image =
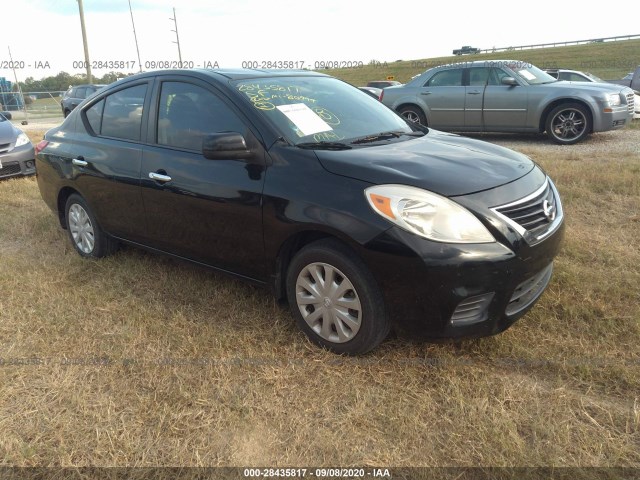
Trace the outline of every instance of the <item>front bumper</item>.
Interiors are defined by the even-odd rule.
[[[612,107],[613,112],[607,112],[601,111],[594,116],[593,132],[607,131],[609,130],[623,128],[631,123],[634,117],[634,111],[629,109],[627,105],[626,104],[615,107]]]
[[[455,338],[489,336],[505,330],[532,308],[545,289],[551,277],[553,259],[559,251],[564,231],[563,223],[551,236],[533,247],[522,244],[515,252],[501,243],[458,245],[430,242],[395,227],[388,231],[367,249],[366,261],[381,287],[389,315],[396,328],[413,336],[433,338]],[[382,253],[394,249],[394,254]]]
[[[35,154],[33,145],[29,142],[28,144],[15,148],[7,152],[0,153],[0,162],[2,166],[0,169],[0,179],[13,177],[30,175],[35,174]]]
[[[510,199],[521,197],[524,202],[516,205],[528,205],[530,195],[522,197],[522,192],[537,192],[545,176],[538,170],[516,181],[496,189],[456,198],[457,201],[479,216],[485,224],[489,226],[497,242],[481,244],[453,244],[430,241],[394,226],[364,247],[361,253],[381,288],[389,316],[398,330],[406,331],[413,336],[436,338],[454,338],[487,336],[502,332],[533,307],[546,288],[551,278],[554,259],[560,249],[564,232],[564,217],[561,203],[555,187],[551,184],[556,200],[557,218],[548,224],[547,233],[535,238],[530,235],[523,235],[494,213],[495,208],[487,206],[508,204]],[[537,196],[531,201],[538,202]]]

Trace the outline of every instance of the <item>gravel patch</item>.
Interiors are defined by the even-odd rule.
[[[544,134],[495,134],[491,133],[483,134],[466,134],[464,135],[497,144],[526,154],[535,152],[546,156],[556,154],[566,155],[570,153],[579,156],[605,156],[615,153],[636,155],[640,154],[640,129],[634,128],[626,128],[621,130],[616,130],[592,134],[580,143],[572,145],[558,145],[554,143]]]

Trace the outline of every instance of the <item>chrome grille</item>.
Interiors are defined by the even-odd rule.
[[[515,230],[522,235],[529,244],[534,244],[540,241],[555,230],[562,223],[563,213],[561,202],[553,183],[547,178],[544,184],[537,190],[531,194],[512,203],[492,208],[493,211]]]
[[[525,309],[536,301],[543,292],[551,279],[553,269],[553,265],[549,264],[546,268],[533,277],[526,280],[517,286],[513,294],[505,311],[506,315],[510,316],[518,313]]]
[[[627,94],[626,96],[628,108],[628,110],[630,113],[634,113],[634,103],[635,99],[634,94]]]

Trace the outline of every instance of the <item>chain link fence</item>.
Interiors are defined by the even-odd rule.
[[[60,123],[64,118],[60,102],[65,91],[56,91],[52,92],[7,92],[0,92],[0,110],[9,112],[12,122],[23,125],[40,125],[49,127]]]

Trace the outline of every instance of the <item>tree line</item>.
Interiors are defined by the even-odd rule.
[[[72,74],[62,71],[55,75],[36,80],[32,77],[27,77],[24,82],[19,82],[23,92],[43,92],[66,91],[69,87],[88,83],[86,74]],[[100,77],[94,76],[91,83],[96,84],[108,84],[125,77],[131,75],[119,72],[110,72]]]

